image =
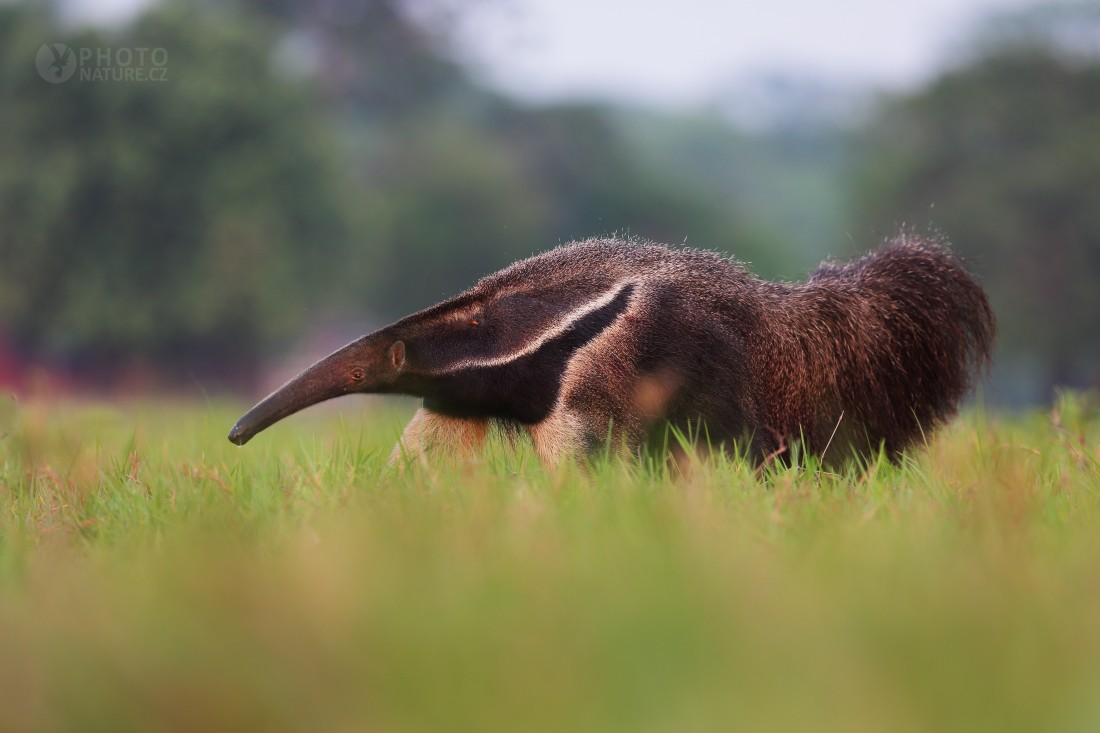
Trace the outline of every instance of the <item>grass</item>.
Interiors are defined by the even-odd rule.
[[[0,415],[0,731],[155,731],[212,730],[325,731],[1092,731],[1100,729],[1100,413],[1084,398],[1063,400],[1054,411],[1003,419],[967,414],[899,467],[882,462],[838,476],[809,466],[775,470],[758,480],[749,466],[714,457],[673,478],[664,468],[604,461],[587,471],[544,472],[526,448],[514,454],[495,449],[474,464],[387,471],[384,460],[400,427],[400,413],[372,406],[366,413],[305,413],[268,431],[241,450],[224,440],[240,406],[139,403],[118,406],[6,401]]]

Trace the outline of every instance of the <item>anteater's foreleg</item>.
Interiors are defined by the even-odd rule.
[[[415,414],[406,427],[398,444],[394,447],[389,460],[392,464],[408,458],[417,458],[427,455],[438,455],[463,458],[475,455],[483,449],[488,434],[489,422],[488,418],[464,418],[448,416],[422,407]]]
[[[494,427],[504,439],[512,442],[517,432],[515,424],[508,421],[488,418],[458,417],[446,415],[423,407],[416,412],[404,431],[400,440],[391,453],[389,460],[391,465],[405,460],[425,456],[466,459],[479,455],[483,450],[491,431]]]

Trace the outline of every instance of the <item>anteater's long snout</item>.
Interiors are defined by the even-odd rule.
[[[239,419],[229,432],[228,439],[236,445],[243,445],[265,429],[286,417],[314,404],[345,394],[344,381],[333,375],[327,358],[291,380],[258,403]]]
[[[387,390],[404,364],[404,344],[400,341],[387,340],[380,332],[362,338],[321,359],[262,400],[241,417],[229,432],[228,440],[237,445],[243,445],[271,425],[312,405],[354,392],[379,392]]]
[[[254,408],[238,420],[231,429],[228,436],[229,441],[241,447],[250,440],[257,434],[274,422],[270,420],[265,420],[256,414],[256,409]]]
[[[228,436],[229,441],[239,446],[243,445],[254,436],[255,433],[247,429],[247,423],[243,417],[231,429]]]

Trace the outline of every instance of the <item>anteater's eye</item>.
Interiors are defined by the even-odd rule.
[[[350,376],[353,382],[358,382],[362,381],[365,377],[365,371],[361,368],[356,368],[351,371]]]
[[[480,325],[480,320],[477,318],[472,318],[468,320],[468,325],[472,326],[476,326]]]

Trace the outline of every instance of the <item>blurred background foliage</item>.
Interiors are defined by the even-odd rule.
[[[18,382],[31,364],[93,388],[116,387],[136,365],[163,389],[190,383],[254,390],[274,357],[293,351],[311,333],[333,328],[350,336],[448,296],[513,260],[576,238],[615,232],[729,252],[763,276],[801,278],[822,258],[865,251],[902,226],[947,233],[989,286],[1003,335],[989,400],[1013,404],[1047,400],[1054,385],[1100,385],[1100,58],[1096,53],[1100,16],[1092,4],[1046,6],[989,19],[947,71],[923,88],[902,95],[850,98],[772,80],[769,113],[751,123],[720,105],[688,113],[596,102],[524,104],[480,84],[451,51],[446,22],[424,23],[399,0],[336,1],[238,0],[226,3],[156,2],[124,26],[92,29],[67,25],[56,5],[0,3],[0,381]],[[165,48],[168,79],[157,83],[43,82],[32,61],[47,41],[79,48]],[[462,6],[440,4],[443,19]]]
[[[1100,5],[1092,4],[1067,15],[1063,10],[1032,11],[991,24],[976,45],[982,51],[963,66],[947,73],[916,95],[890,100],[864,134],[859,169],[853,184],[854,219],[884,227],[902,220],[919,227],[933,223],[951,236],[982,272],[998,315],[1004,361],[1002,387],[1020,399],[1035,399],[1035,385],[1100,385],[1100,54]],[[1091,52],[1075,40],[1093,38]]]

